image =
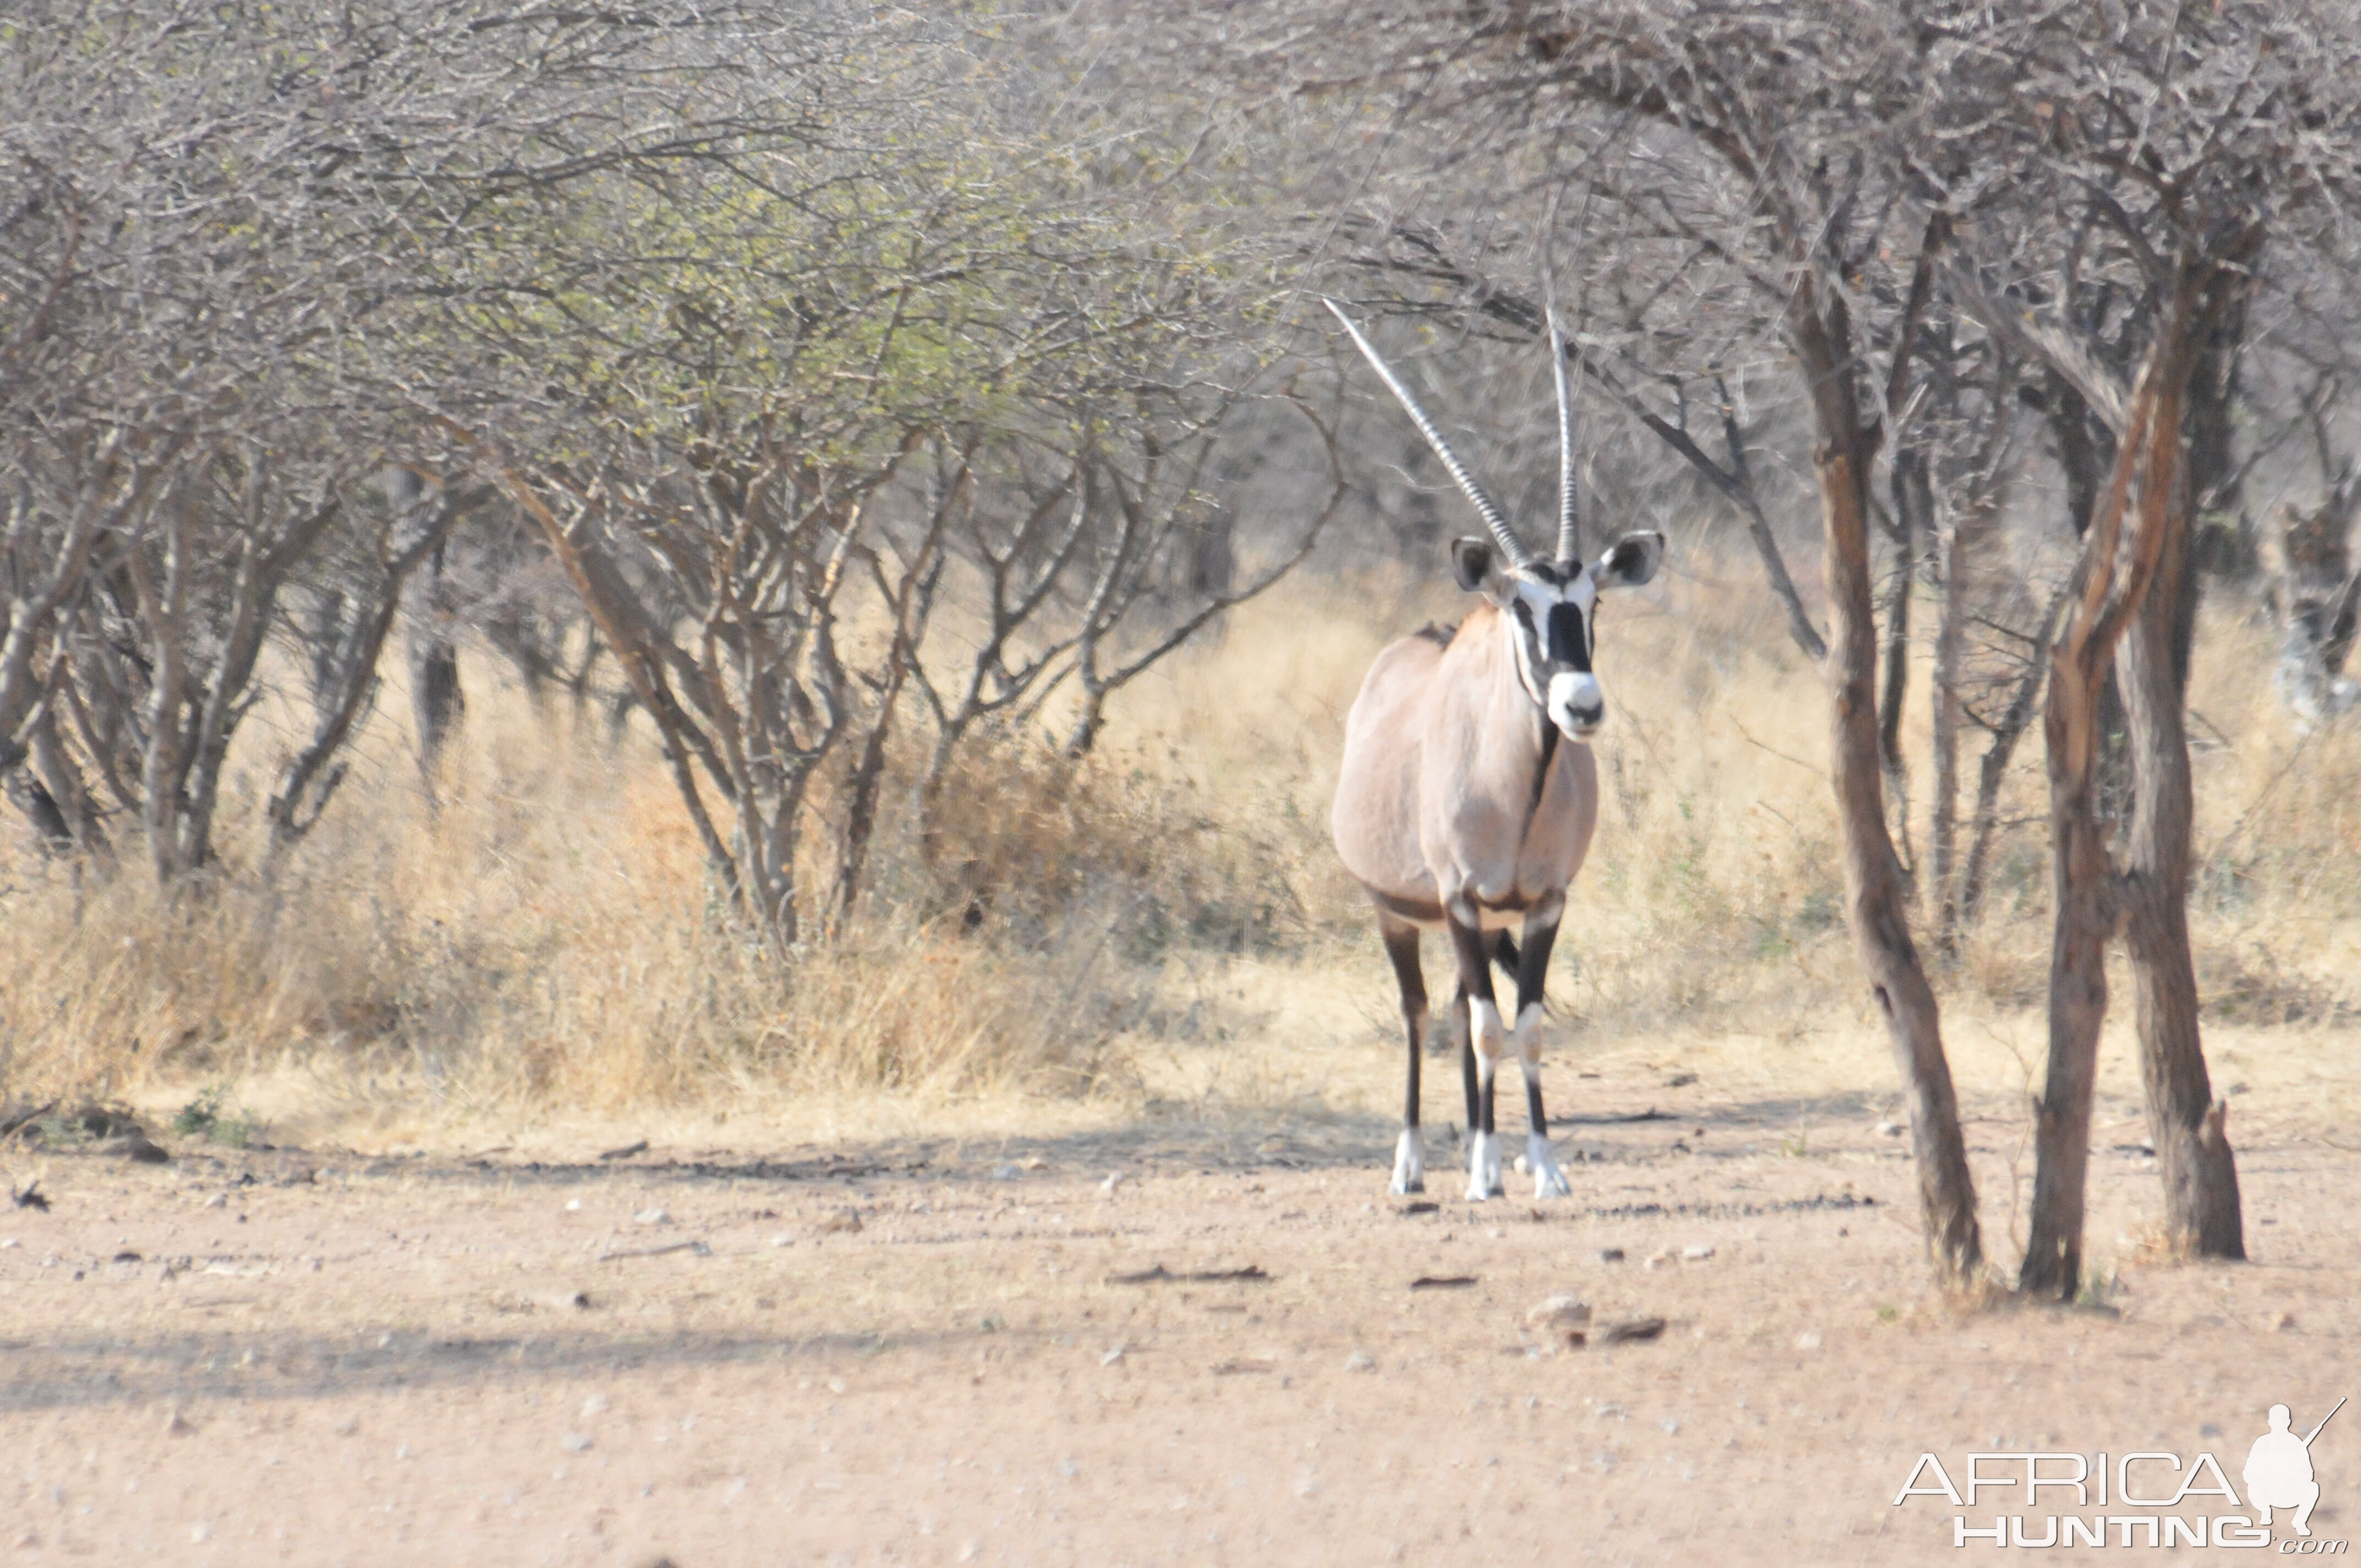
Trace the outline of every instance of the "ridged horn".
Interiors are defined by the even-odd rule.
[[[1480,485],[1410,390],[1354,322],[1333,299],[1323,302],[1349,334],[1361,353],[1397,398],[1448,471],[1483,519],[1512,567],[1521,568],[1531,565],[1532,556],[1516,537],[1504,512]]]
[[[1553,300],[1545,309],[1558,413],[1561,467],[1559,521],[1556,557],[1560,565],[1570,566],[1580,560],[1579,539],[1580,529],[1575,419],[1567,364],[1567,348]]]
[[[1579,510],[1573,401],[1566,360],[1566,342],[1557,316],[1553,241],[1556,231],[1558,209],[1565,187],[1561,184],[1553,191],[1543,223],[1541,245],[1542,279],[1547,335],[1558,414],[1561,470],[1557,561],[1569,570],[1579,563]]]

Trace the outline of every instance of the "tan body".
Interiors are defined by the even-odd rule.
[[[1585,858],[1597,823],[1597,768],[1588,745],[1559,737],[1552,746],[1536,800],[1547,722],[1512,675],[1513,652],[1495,606],[1476,608],[1446,646],[1427,632],[1389,644],[1375,661],[1347,718],[1344,760],[1331,823],[1344,864],[1388,913],[1427,928],[1441,928],[1447,905],[1458,899],[1468,923],[1491,931],[1518,926],[1537,910],[1554,916]]]

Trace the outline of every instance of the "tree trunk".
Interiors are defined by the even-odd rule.
[[[2148,1125],[2165,1191],[2167,1244],[2176,1254],[2241,1259],[2245,1255],[2235,1158],[2224,1134],[2225,1103],[2213,1099],[2202,1047],[2186,910],[2193,795],[2185,729],[2185,652],[2191,637],[2181,622],[2194,607],[2180,591],[2181,580],[2192,578],[2188,486],[2175,495],[2154,581],[2127,635],[2122,666],[2134,761],[2134,798],[2122,891]]]
[[[2067,380],[2052,369],[2048,403],[2049,420],[2066,489],[2069,519],[2078,538],[2086,538],[2097,509],[2103,504],[2103,488],[2118,459],[2118,444],[2110,428]],[[2112,663],[2104,671],[2095,719],[2098,753],[2095,808],[2103,823],[2111,824],[2121,819],[2131,789],[2126,717]]]
[[[885,689],[879,694],[876,715],[851,775],[846,822],[840,853],[833,925],[840,932],[849,926],[857,904],[883,784],[891,729],[908,662],[897,650],[894,656]]]
[[[409,674],[420,771],[427,785],[429,806],[440,804],[434,784],[444,749],[465,718],[465,701],[456,648],[445,625],[415,630],[409,643]]]
[[[27,768],[21,765],[0,775],[0,788],[16,805],[38,837],[43,852],[52,855],[71,855],[75,850],[74,834],[51,792]]]
[[[430,809],[440,806],[435,782],[444,748],[465,717],[465,700],[452,630],[456,617],[445,575],[445,545],[438,542],[433,552],[412,620],[408,647],[411,696],[420,769]]]
[[[1958,688],[1964,663],[1971,560],[1989,551],[1993,532],[2007,505],[2014,416],[2015,369],[2004,356],[1993,362],[1987,425],[1960,495],[1949,492],[1938,505],[1930,492],[1927,508],[1938,598],[1930,686],[1933,780],[1929,833],[1930,886],[1940,951],[1955,955],[1968,902],[1959,855],[1960,728],[1965,709]],[[1993,737],[1992,749],[2002,754],[2001,769],[2031,713],[2031,696],[2015,704]],[[2000,776],[1993,775],[1993,801],[1978,800],[1976,850],[1987,846]],[[2037,672],[2041,663],[2038,642],[2028,667]],[[2046,641],[2048,618],[2045,616],[2041,636]]]
[[[936,506],[934,524],[894,596],[895,626],[884,685],[877,693],[875,717],[851,776],[846,827],[842,836],[834,919],[839,930],[849,925],[857,903],[882,792],[893,723],[906,679],[910,673],[941,565],[937,550],[950,502],[947,499]]]
[[[2235,460],[2234,439],[2239,394],[2239,374],[2247,323],[2247,300],[2241,298],[2225,302],[2204,335],[2191,377],[2189,396],[2189,482],[2192,516],[2184,591],[2193,605],[2202,573],[2239,581],[2253,579],[2260,566],[2259,543],[2253,522],[2240,504],[2243,473]],[[2176,662],[2185,688],[2190,641],[2176,643]],[[2180,630],[2193,634],[2193,615]]]
[[[97,802],[93,800],[78,767],[60,736],[54,709],[44,709],[27,737],[33,751],[27,768],[39,781],[35,788],[50,799],[57,824],[65,833],[65,847],[79,854],[104,859],[111,850]]]
[[[1961,901],[1956,861],[1960,707],[1958,685],[1964,647],[1966,554],[1959,510],[1947,507],[1938,529],[1938,603],[1930,691],[1932,760],[1928,874],[1925,883],[1935,905],[1938,948],[1948,953],[1956,948],[1960,922]]]
[[[1876,696],[1877,642],[1867,522],[1866,450],[1852,388],[1849,325],[1826,320],[1807,283],[1789,307],[1789,330],[1802,369],[1814,390],[1815,464],[1823,510],[1826,579],[1833,637],[1824,667],[1830,698],[1832,775],[1843,847],[1848,920],[1858,957],[1886,1026],[1909,1104],[1924,1234],[1939,1282],[1955,1289],[1971,1285],[1982,1267],[1981,1236],[1953,1086],[1941,1040],[1939,1010],[1911,936],[1905,889],[1883,810]]]
[[[2096,1052],[2108,1003],[2103,951],[2113,926],[2112,870],[2097,806],[2100,696],[2107,667],[2105,648],[2093,647],[2085,625],[2055,646],[2045,717],[2050,789],[2055,910],[2049,981],[2048,1069],[2043,1091],[2036,1104],[2037,1169],[2027,1248],[2020,1271],[2020,1290],[2072,1299],[2081,1284],[2082,1229]]]
[[[757,916],[782,950],[792,948],[801,938],[796,859],[797,839],[809,773],[798,772],[786,782],[775,805],[768,812],[741,806],[737,837],[742,848],[740,883],[750,889]]]
[[[1929,492],[1928,467],[1924,451],[1907,447],[1894,455],[1893,487],[1895,555],[1887,598],[1878,727],[1881,765],[1893,800],[1894,832],[1899,837],[1905,897],[1915,902],[1917,865],[1912,843],[1908,771],[1902,742],[1902,728],[1907,691],[1911,601],[1915,588]]]

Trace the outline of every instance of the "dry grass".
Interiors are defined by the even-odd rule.
[[[534,1106],[598,1113],[642,1104],[688,1106],[737,1098],[871,1092],[930,1103],[963,1095],[1091,1091],[1103,1084],[1123,999],[1102,959],[1108,928],[1083,901],[1021,952],[952,938],[942,922],[870,921],[846,941],[807,951],[789,969],[728,916],[664,774],[631,744],[614,749],[565,715],[539,716],[511,694],[473,695],[468,731],[432,813],[390,726],[371,737],[370,762],[321,831],[272,885],[237,872],[170,903],[136,875],[85,884],[21,852],[11,868],[10,918],[0,933],[0,1018],[5,1019],[7,1087],[19,1101],[80,1093],[139,1096],[214,1082],[274,1081],[280,1103],[412,1122]]]
[[[381,716],[331,817],[274,884],[236,871],[169,905],[136,876],[78,882],[15,836],[0,839],[0,1087],[17,1101],[93,1093],[170,1108],[205,1090],[271,1119],[392,1137],[459,1123],[513,1124],[566,1116],[753,1114],[809,1129],[1126,1117],[1145,1108],[1360,1103],[1337,1078],[1338,1051],[1393,1072],[1391,988],[1359,900],[1328,849],[1325,812],[1343,716],[1368,659],[1389,636],[1458,605],[1423,587],[1380,579],[1346,587],[1304,583],[1235,617],[1220,641],[1142,683],[1093,760],[1072,768],[1014,736],[978,755],[951,793],[945,863],[922,864],[903,817],[883,826],[876,891],[849,935],[781,963],[729,919],[652,751],[489,686],[470,690],[467,726],[430,812],[397,717]],[[1725,1036],[1801,1069],[1810,1038],[1856,1034],[1856,982],[1841,927],[1818,682],[1710,576],[1677,576],[1609,610],[1600,661],[1615,718],[1598,750],[1608,799],[1563,940],[1557,988],[1583,1048],[1678,1056]],[[2199,881],[2192,914],[2212,1015],[2239,1035],[2351,1020],[2361,916],[2361,738],[2351,726],[2299,739],[2268,695],[2268,637],[2234,605],[2214,607],[2199,653]],[[2023,749],[2006,813],[2029,821],[2001,846],[1989,917],[1943,974],[1960,1040],[2038,1036],[2008,1020],[2039,997],[2048,938],[2037,738]]]

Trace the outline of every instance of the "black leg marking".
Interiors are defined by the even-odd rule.
[[[1524,948],[1516,966],[1519,1015],[1530,1003],[1543,1001],[1547,971],[1557,931],[1557,922],[1543,926],[1527,925]]]
[[[1547,925],[1528,924],[1525,929],[1525,941],[1518,971],[1518,1014],[1521,1019],[1527,1006],[1543,1002],[1548,967],[1559,925],[1554,920]],[[1524,1074],[1530,1132],[1546,1137],[1548,1127],[1537,1062]]]
[[[1478,929],[1461,924],[1455,917],[1446,917],[1446,923],[1453,943],[1462,988],[1470,998],[1491,1002],[1497,1000],[1484,936]]]
[[[1509,932],[1504,929],[1496,935],[1493,949],[1494,961],[1504,974],[1513,979],[1519,974],[1520,956],[1516,943]]]
[[[1428,1003],[1421,960],[1419,929],[1411,924],[1380,916],[1381,935],[1398,981],[1407,1036],[1407,1080],[1404,1118],[1405,1129],[1415,1133],[1420,1125],[1422,1033]]]
[[[1472,1040],[1471,1011],[1466,986],[1463,982],[1455,988],[1453,1003],[1454,1029],[1457,1044],[1466,1109],[1466,1129],[1470,1135],[1481,1130],[1477,1072]]]
[[[1483,932],[1446,914],[1446,923],[1459,967],[1462,990],[1469,999],[1470,1012],[1475,1000],[1499,1006],[1491,975],[1489,946]],[[1496,1131],[1490,1078],[1479,1079],[1473,1047],[1472,1016],[1463,1064],[1468,1090],[1470,1129],[1490,1135]]]

